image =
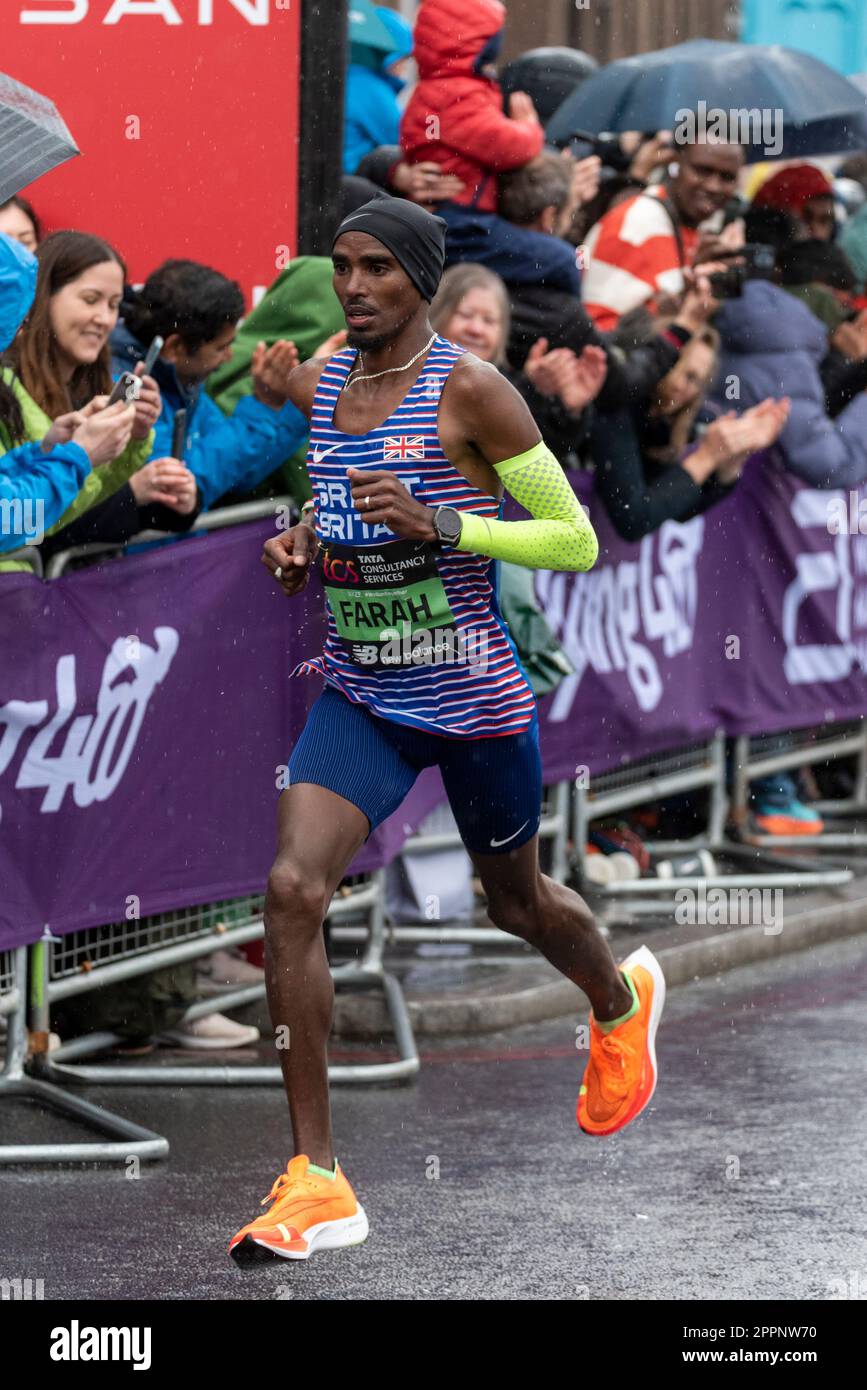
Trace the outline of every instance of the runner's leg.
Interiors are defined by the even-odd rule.
[[[597,1021],[621,1018],[634,1001],[606,942],[581,896],[539,872],[538,833],[541,806],[542,776],[537,716],[528,728],[521,733],[500,738],[445,740],[439,763],[447,793],[464,842],[487,895],[489,916],[498,927],[533,944],[552,964],[586,993]]]
[[[606,940],[601,934],[587,905],[579,895],[540,872],[538,858],[538,838],[538,834],[518,849],[504,854],[469,853],[488,899],[488,915],[496,926],[527,941],[587,994],[596,1020],[607,1021],[621,1016],[632,1006],[632,996],[621,975]]]
[[[296,1153],[306,1153],[313,1164],[330,1170],[334,1163],[327,1070],[327,1047],[333,1008],[334,989],[325,949],[322,927],[329,903],[351,861],[367,837],[369,824],[365,813],[340,795],[309,782],[286,788],[278,803],[278,850],[269,879],[265,910],[266,941],[265,962],[268,1002],[289,1106]]]
[[[327,685],[311,710],[288,764],[290,784],[279,800],[277,854],[268,882],[265,912],[266,944],[266,980],[271,1017],[277,1040],[289,1043],[279,1049],[297,1154],[305,1153],[315,1166],[331,1169],[333,1160],[327,1069],[327,1047],[332,1015],[334,991],[321,929],[332,896],[368,834],[399,806],[415,782],[419,770],[395,744],[389,724]],[[289,1034],[275,1032],[285,1026]]]

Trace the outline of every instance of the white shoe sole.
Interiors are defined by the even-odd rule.
[[[232,1050],[248,1046],[258,1041],[260,1037],[259,1030],[251,1027],[247,1034],[239,1038],[204,1038],[191,1035],[170,1032],[158,1034],[157,1041],[161,1044],[193,1050]]]
[[[306,1260],[318,1250],[345,1248],[360,1244],[366,1239],[369,1232],[367,1217],[363,1207],[359,1204],[356,1213],[349,1217],[327,1221],[311,1227],[304,1233],[304,1238],[307,1242],[307,1250],[303,1252],[280,1249],[263,1240],[252,1237],[256,1245],[281,1258],[300,1260]]]
[[[647,1036],[647,1044],[652,1066],[653,1081],[651,1089],[641,1108],[645,1109],[656,1089],[658,1074],[655,1043],[657,1031],[666,997],[666,985],[664,976],[658,961],[648,947],[642,946],[632,953],[620,963],[620,968],[629,970],[632,966],[641,966],[650,974],[654,982],[654,991]]]

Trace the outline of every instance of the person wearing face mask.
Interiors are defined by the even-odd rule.
[[[100,238],[70,231],[52,234],[39,246],[36,294],[24,324],[3,355],[0,382],[4,388],[0,403],[0,449],[48,439],[64,440],[74,417],[87,418],[104,410],[112,385],[107,338],[116,321],[125,269],[116,251]],[[163,486],[183,489],[184,480],[168,474],[169,460],[159,460],[151,470],[142,469],[151,451],[153,422],[159,414],[160,400],[155,381],[144,377],[140,399],[131,410],[131,429],[118,443],[116,453],[98,470],[88,474],[74,499],[51,531],[56,531],[117,491],[133,476],[141,504],[160,499]],[[12,557],[4,563],[6,568],[30,568]],[[163,495],[171,502],[175,500],[175,491]]]
[[[5,554],[38,539],[45,529],[54,525],[74,501],[91,472],[91,467],[111,461],[130,438],[133,409],[118,407],[86,418],[79,412],[56,420],[42,440],[15,444],[13,436],[23,436],[20,405],[12,389],[0,379],[0,553]],[[8,347],[33,301],[37,279],[37,262],[21,243],[0,232],[0,352]],[[30,565],[14,561],[0,563],[0,569],[27,570]]]

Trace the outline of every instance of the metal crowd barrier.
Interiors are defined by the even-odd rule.
[[[592,778],[588,786],[557,783],[544,792],[540,838],[548,847],[550,877],[564,883],[572,870],[581,878],[590,822],[657,799],[706,788],[710,799],[706,834],[689,840],[648,842],[652,857],[708,849],[747,860],[754,870],[764,867],[771,872],[619,882],[598,889],[599,896],[612,902],[633,898],[635,911],[660,910],[660,896],[669,897],[679,887],[793,886],[802,882],[836,884],[851,880],[852,871],[762,854],[754,838],[747,847],[724,838],[728,809],[725,735],[721,732],[700,744],[650,756]],[[31,948],[31,971],[40,1005],[34,1011],[38,1035],[47,1031],[48,1011],[52,1002],[263,937],[261,903],[250,909],[250,919],[243,925],[220,929],[216,919],[234,904],[216,904],[69,936]],[[403,1080],[419,1071],[419,1059],[404,997],[397,979],[385,971],[384,875],[381,871],[338,890],[327,913],[334,940],[364,939],[362,958],[332,968],[334,983],[356,989],[383,989],[400,1054],[396,1062],[329,1067],[329,1079],[340,1082]],[[23,1077],[20,1038],[12,1048],[10,1027],[10,1055],[16,1080],[44,1087],[66,1103],[84,1107],[50,1085],[50,1081],[129,1085],[282,1085],[281,1069],[275,1065],[82,1064],[75,1062],[122,1040],[113,1033],[92,1034],[66,1042],[55,1053],[39,1050],[32,1065],[38,1077]],[[859,805],[867,788],[867,734],[862,722],[857,732],[816,741],[808,757],[803,747],[771,757],[756,756],[757,740],[737,740],[734,803],[735,814],[745,807],[748,781],[764,772],[855,751],[859,757]],[[390,941],[442,940],[504,945],[512,939],[498,930],[433,925],[391,928]],[[289,497],[281,497],[204,514],[187,535],[266,517],[294,505]],[[262,999],[264,984],[218,992],[188,1009],[186,1019]],[[128,546],[89,545],[62,552],[51,559],[45,577],[56,578],[75,560],[122,553]],[[411,854],[460,845],[456,831],[410,836],[401,852]],[[129,544],[165,538],[161,533],[145,533]],[[23,1030],[23,1008],[11,1013]],[[112,1125],[128,1123],[98,1111]],[[822,835],[816,842],[831,848],[831,839]],[[770,842],[777,849],[785,842],[773,836]]]
[[[150,1160],[166,1157],[169,1149],[167,1140],[151,1131],[68,1093],[51,1083],[50,1078],[42,1074],[38,1058],[47,1055],[38,1051],[28,1064],[26,976],[28,953],[37,967],[44,956],[44,941],[33,947],[0,953],[0,1015],[6,1019],[7,1027],[5,1062],[0,1077],[0,1099],[13,1098],[34,1101],[69,1120],[77,1121],[105,1136],[101,1142],[24,1143],[0,1146],[0,1164],[54,1163],[104,1161],[126,1162],[131,1158]],[[38,1047],[47,1047],[48,1035],[47,1008],[35,974],[31,983],[34,1022],[43,1026],[33,1039]]]
[[[784,857],[771,851],[781,846],[778,837],[768,837],[766,853],[752,841],[748,846],[726,838],[728,811],[725,734],[720,730],[710,741],[650,756],[589,779],[589,786],[576,785],[573,807],[573,861],[580,879],[583,875],[583,860],[591,821],[684,792],[707,788],[710,798],[706,833],[687,840],[649,841],[645,843],[652,860],[679,854],[694,854],[703,849],[743,864],[745,873],[677,876],[620,881],[593,888],[593,896],[633,915],[655,914],[672,910],[678,889],[792,888],[840,886],[851,881],[853,874],[847,867],[826,865],[815,859]]]
[[[749,808],[750,782],[764,776],[854,755],[856,762],[855,794],[851,798],[813,803],[821,815],[843,816],[867,813],[867,720],[863,719],[826,725],[820,729],[795,730],[785,735],[787,747],[779,747],[781,735],[742,736],[734,740],[734,771],[731,815],[743,842],[756,846],[799,847],[825,851],[845,849],[851,852],[867,848],[867,836],[864,832],[827,829],[818,834],[791,836],[770,836],[751,832],[749,828]]]
[[[9,557],[16,562],[21,561],[25,561],[32,566],[33,572],[37,577],[42,578],[44,571],[42,552],[36,546],[29,546],[21,549]]]
[[[95,929],[91,942],[74,940],[89,933],[73,933],[53,945],[44,988],[48,1004],[94,989],[209,955],[216,951],[263,938],[265,925],[259,912],[245,925],[225,928],[217,919],[238,904],[226,903],[175,913],[164,913],[137,923],[120,923],[106,930]],[[383,872],[379,871],[337,891],[327,912],[329,922],[362,917],[368,925],[367,942],[362,958],[334,966],[331,971],[335,985],[355,990],[383,989],[400,1057],[390,1062],[328,1066],[329,1080],[338,1083],[402,1081],[416,1074],[420,1064],[406,1003],[398,980],[384,969]],[[123,1041],[117,1034],[103,1032],[87,1035],[63,1044],[41,1061],[45,1074],[53,1079],[117,1085],[209,1085],[282,1084],[282,1071],[275,1065],[234,1064],[230,1065],[123,1064],[69,1065],[71,1059],[87,1056]],[[261,1000],[265,995],[264,983],[224,990],[194,1004],[183,1017],[187,1019]]]
[[[81,559],[96,559],[100,557],[120,556],[131,548],[155,541],[171,540],[179,542],[188,537],[271,516],[281,509],[288,509],[290,516],[297,516],[297,505],[291,497],[283,495],[268,500],[240,504],[201,514],[188,532],[176,533],[152,531],[142,532],[124,544],[92,543],[69,548],[54,555],[49,561],[45,571],[45,578],[49,580],[60,577],[71,562]]]
[[[710,740],[638,759],[619,768],[590,777],[586,785],[578,783],[575,788],[572,819],[573,865],[579,877],[583,877],[583,861],[592,821],[687,791],[708,789],[710,798],[707,835],[698,839],[654,842],[646,846],[653,856],[691,852],[706,845],[719,845],[723,838],[728,804],[725,781],[725,734],[720,730]],[[669,891],[677,879],[647,880],[649,892]],[[600,895],[604,897],[619,887],[635,888],[635,883],[599,888]]]

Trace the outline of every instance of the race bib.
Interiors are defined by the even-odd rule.
[[[364,547],[327,543],[321,545],[317,558],[326,594],[341,642],[349,659],[360,666],[386,668],[431,664],[448,659],[458,646],[458,632],[438,570],[434,546],[428,541],[402,540]]]

